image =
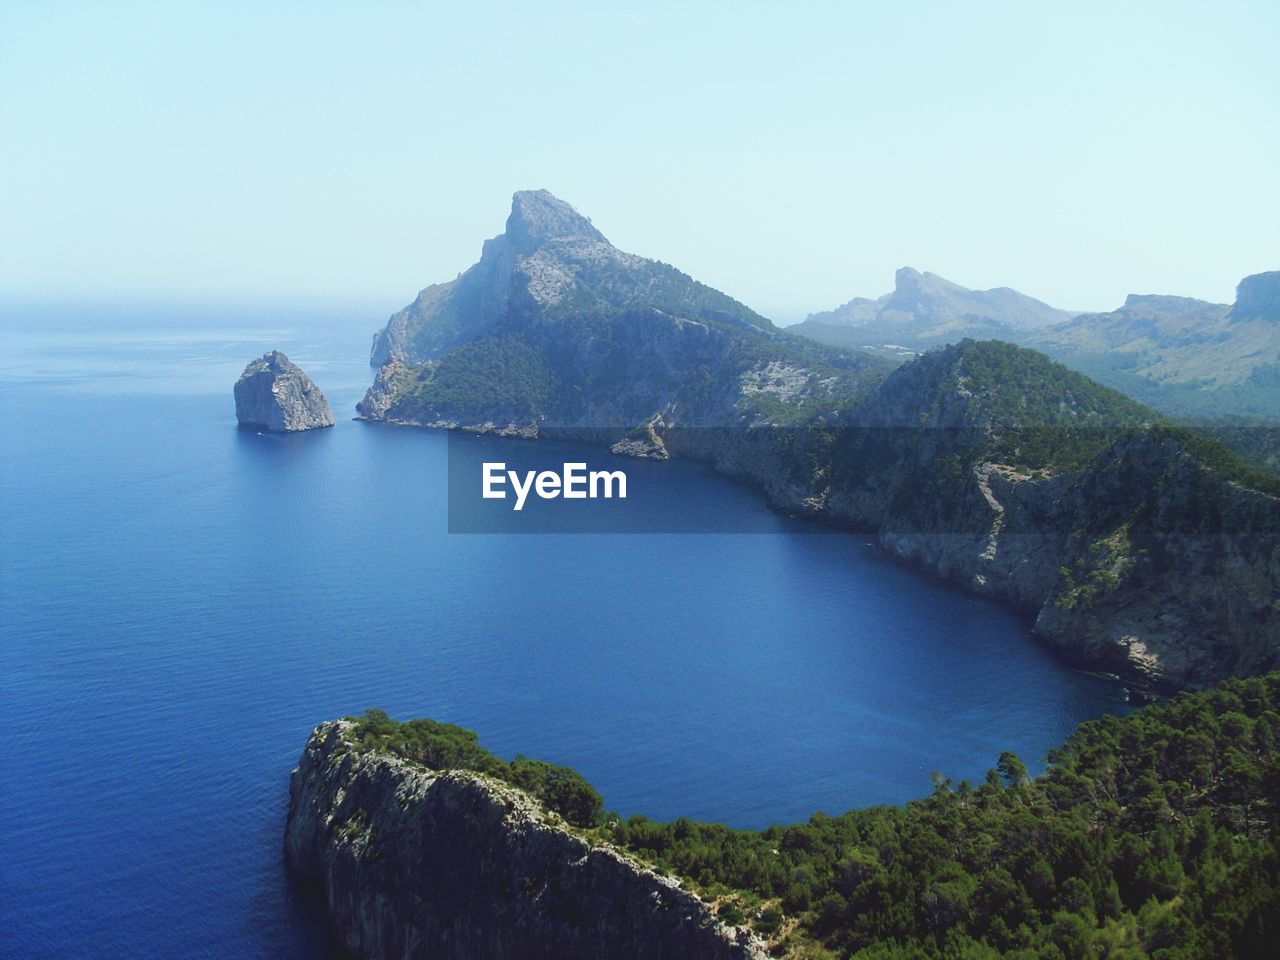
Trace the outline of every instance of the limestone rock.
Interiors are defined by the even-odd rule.
[[[1255,317],[1262,318],[1273,321],[1280,320],[1280,270],[1245,277],[1239,284],[1237,290],[1237,300],[1232,312],[1232,319]]]
[[[311,735],[292,778],[285,841],[285,856],[294,873],[320,890],[332,932],[355,957],[365,960],[451,957],[455,960],[641,960],[763,960],[768,954],[747,932],[721,925],[706,902],[611,847],[588,843],[522,791],[479,774],[461,771],[438,772],[393,756],[357,750],[349,738],[351,723],[340,721],[320,725]]]
[[[237,419],[241,425],[276,432],[294,432],[335,425],[328,401],[311,379],[281,352],[271,351],[249,363],[234,387]]]
[[[659,432],[659,428],[663,425],[660,417],[655,417],[632,433],[612,444],[610,448],[612,453],[637,459],[666,460],[670,459],[670,454]]]
[[[786,335],[745,305],[662,262],[645,259],[614,247],[589,219],[544,190],[516,192],[504,232],[484,242],[480,259],[457,279],[425,288],[375,336],[370,358],[379,375],[358,408],[362,418],[405,424],[479,426],[488,422],[536,425],[539,436],[583,439],[598,432],[630,455],[662,456],[658,444],[634,445],[626,435],[660,410],[669,421],[684,425],[766,421],[780,407],[776,400],[825,402],[832,394],[865,391],[890,365],[863,355],[816,356],[804,342]]]

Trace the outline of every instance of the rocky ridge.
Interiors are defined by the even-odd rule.
[[[296,432],[335,425],[327,400],[309,376],[279,351],[270,351],[247,365],[234,388],[237,420],[243,426],[275,432]]]
[[[1081,314],[1067,323],[1027,332],[1017,342],[1041,350],[1064,363],[1172,415],[1200,420],[1211,417],[1252,417],[1276,425],[1280,417],[1280,271],[1247,276],[1239,282],[1235,304],[1218,304],[1185,297],[1131,293],[1122,306],[1108,313]]]
[[[1271,271],[1244,278],[1237,287],[1237,298],[1231,312],[1231,319],[1236,320],[1255,318],[1265,319],[1273,322],[1280,322],[1280,271]]]
[[[1022,332],[1066,321],[1073,315],[1007,287],[973,291],[935,274],[904,267],[895,272],[895,290],[876,299],[856,298],[832,310],[812,314],[791,330],[831,345],[866,349],[889,356],[900,358],[967,337],[1009,339]]]
[[[320,725],[310,736],[291,781],[284,854],[294,874],[320,891],[332,931],[347,949],[359,958],[454,958],[458,960],[591,960],[602,957],[644,960],[763,960],[767,953],[747,932],[719,924],[704,901],[616,850],[583,839],[524,792],[480,774],[461,771],[437,772],[391,755],[359,750],[350,738],[351,723],[338,721]]]

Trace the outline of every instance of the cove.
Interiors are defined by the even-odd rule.
[[[447,533],[449,445],[445,434],[347,421],[371,374],[365,362],[370,315],[185,310],[185,320],[100,308],[84,313],[6,315],[0,376],[0,586],[0,683],[7,816],[0,825],[0,953],[27,956],[123,955],[323,957],[331,951],[322,926],[287,880],[279,851],[288,772],[314,724],[375,705],[400,718],[427,715],[478,730],[486,747],[507,758],[521,752],[578,769],[617,811],[758,826],[927,794],[932,772],[979,780],[1003,749],[1015,750],[1032,767],[1080,721],[1125,708],[1120,685],[1072,671],[1031,642],[1025,617],[927,578],[886,558],[867,538],[819,530],[771,512],[758,491],[693,463],[620,461],[631,480],[627,510],[653,510],[652,523],[713,532],[469,536]],[[339,423],[331,430],[283,438],[236,430],[230,388],[247,360],[269,348],[284,349],[327,393]],[[474,438],[475,460],[555,470],[564,462],[608,463],[599,448]]]

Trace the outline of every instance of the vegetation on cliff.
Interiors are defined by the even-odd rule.
[[[984,459],[1029,469],[1077,470],[1095,455],[1122,435],[1146,428],[1161,417],[1153,411],[1036,352],[999,341],[965,340],[930,353],[894,372],[865,406],[854,410],[851,420],[856,426],[897,427],[920,433],[945,429],[957,434],[957,453],[965,455],[968,467]],[[864,431],[860,441],[875,442],[879,431]],[[854,455],[861,460],[867,455],[861,449]]]
[[[402,404],[413,409],[432,409],[445,418],[467,418],[482,404],[493,414],[520,420],[534,420],[544,411],[554,390],[555,378],[541,355],[515,336],[487,337],[464,344],[442,359],[413,368],[414,376],[402,389]]]
[[[599,840],[618,846],[721,900],[721,918],[776,937],[777,953],[813,957],[908,958],[1209,958],[1262,956],[1280,934],[1280,673],[1177,697],[1124,718],[1108,717],[1081,726],[1062,748],[1051,753],[1045,775],[1031,779],[1018,757],[1005,753],[979,786],[936,777],[933,795],[902,807],[876,807],[833,816],[818,814],[805,824],[751,831],[682,819],[669,823],[599,814],[598,796],[576,773],[548,765],[530,773],[524,786],[551,806],[576,811],[569,819]],[[484,751],[470,732],[425,720],[399,725],[373,710],[358,721],[358,738],[366,748],[385,749],[436,767],[462,766],[520,783],[522,758],[508,765]]]
[[[613,247],[586,218],[543,190],[516,193],[504,233],[485,243],[480,260],[456,280],[430,287],[394,317],[375,341],[372,359],[380,365],[394,359],[408,374],[385,379],[362,405],[377,416],[404,422],[434,423],[442,420],[476,424],[492,421],[617,430],[619,437],[663,411],[679,410],[683,424],[718,425],[775,414],[787,418],[833,407],[865,393],[892,365],[869,355],[832,349],[784,332],[740,302],[665,263],[628,254]],[[789,379],[786,404],[770,404],[768,395],[753,393],[754,403],[743,403],[742,379],[772,364],[786,366]]]
[[[363,749],[386,752],[415,762],[434,770],[469,770],[489,775],[523,789],[573,825],[584,827],[599,823],[603,814],[603,799],[588,782],[572,769],[520,756],[509,762],[497,757],[479,745],[476,733],[458,726],[424,718],[398,723],[381,710],[371,708],[355,720],[357,744]]]

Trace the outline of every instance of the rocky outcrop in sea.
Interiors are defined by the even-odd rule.
[[[587,841],[523,791],[474,772],[432,770],[398,757],[358,748],[348,720],[322,724],[313,732],[292,775],[285,843],[286,860],[296,876],[319,891],[333,935],[356,957],[368,960],[448,957],[459,960],[761,960],[768,954],[746,931],[720,924],[705,901],[612,848]]]
[[[335,425],[327,399],[307,374],[279,351],[271,351],[248,364],[234,387],[237,420],[242,426],[275,432],[294,432]]]

